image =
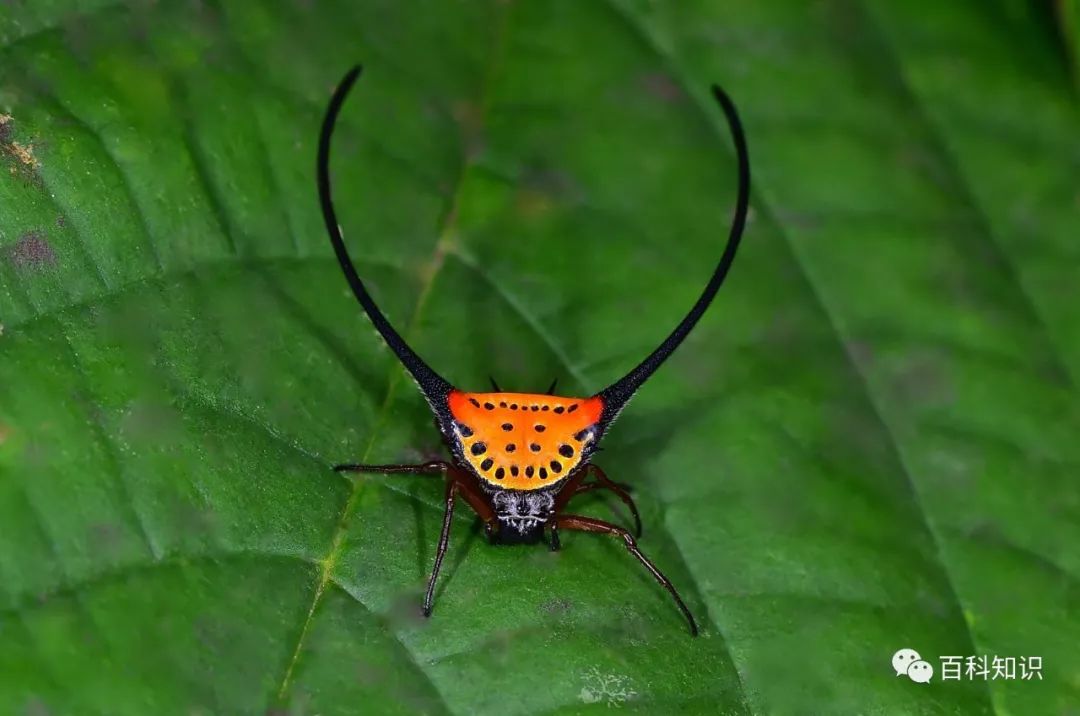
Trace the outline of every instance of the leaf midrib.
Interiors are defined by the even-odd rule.
[[[286,702],[295,671],[300,661],[306,637],[341,554],[349,526],[349,519],[360,499],[365,480],[358,477],[353,479],[350,494],[337,520],[331,544],[326,557],[320,561],[320,570],[312,601],[300,628],[297,640],[283,674],[277,693],[277,700],[281,703]],[[433,250],[425,269],[417,302],[404,334],[407,340],[415,338],[423,312],[437,276],[444,265],[447,253],[454,242],[462,191],[474,162],[466,145],[461,150],[461,164],[451,192],[447,209],[441,218]],[[506,4],[502,10],[501,21],[497,29],[491,61],[480,92],[479,126],[484,128],[490,105],[492,88],[498,60],[494,55],[504,50],[510,5]],[[360,463],[367,463],[388,413],[396,388],[402,377],[402,366],[395,360],[388,375],[385,397],[376,415],[368,444],[360,459]],[[441,691],[432,683],[434,689],[446,703]],[[396,633],[393,637],[409,652]]]

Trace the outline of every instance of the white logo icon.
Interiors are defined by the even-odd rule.
[[[926,661],[920,660],[914,662],[908,667],[907,674],[911,680],[920,683],[926,683],[930,681],[933,675],[933,666]]]
[[[906,674],[909,666],[913,663],[921,660],[921,656],[914,650],[909,648],[905,648],[897,651],[892,658],[892,665],[897,676]]]
[[[905,648],[897,651],[892,658],[892,666],[897,676],[906,675],[913,681],[920,683],[928,683],[933,675],[933,667],[927,662],[923,660],[917,651],[909,648]]]

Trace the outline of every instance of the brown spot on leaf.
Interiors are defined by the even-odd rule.
[[[53,713],[46,703],[36,696],[32,696],[26,703],[23,712],[23,716],[52,716]]]
[[[123,532],[121,528],[115,524],[102,522],[93,524],[89,526],[89,536],[91,544],[99,551],[107,551],[122,544]]]
[[[905,358],[902,364],[893,369],[890,384],[891,394],[894,400],[903,405],[915,408],[939,407],[951,404],[955,399],[955,388],[949,374],[947,358],[935,350],[923,350],[914,352]]]
[[[0,158],[8,165],[9,173],[15,177],[20,177],[36,182],[41,181],[37,171],[40,167],[40,163],[34,153],[35,144],[31,141],[21,143],[15,140],[14,135],[15,122],[11,114],[0,114]]]
[[[667,102],[672,102],[681,101],[685,96],[683,91],[676,81],[672,79],[669,75],[662,73],[651,73],[644,76],[641,81],[643,87],[646,93],[657,99]]]
[[[484,112],[482,105],[466,101],[459,101],[454,103],[451,109],[451,114],[459,126],[467,158],[474,159],[480,156],[485,151]]]
[[[553,203],[550,197],[540,192],[525,189],[519,192],[515,199],[515,207],[518,213],[527,219],[536,219],[544,216],[550,213],[553,207]]]
[[[560,597],[556,597],[541,604],[541,611],[549,615],[562,615],[572,610],[572,603],[568,599]]]
[[[36,169],[41,165],[33,153],[33,144],[22,145],[17,142],[13,141],[9,143],[10,150],[14,157],[24,165],[32,169]]]
[[[37,230],[24,233],[6,252],[8,259],[14,267],[21,269],[34,269],[54,265],[56,261],[56,254],[42,232]]]

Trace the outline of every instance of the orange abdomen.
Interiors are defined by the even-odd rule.
[[[463,458],[483,480],[500,488],[516,490],[534,490],[546,488],[572,473],[578,466],[589,445],[596,439],[596,427],[604,406],[601,398],[568,398],[537,394],[513,393],[467,393],[454,390],[447,396]]]

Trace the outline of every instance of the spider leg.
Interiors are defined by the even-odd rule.
[[[364,472],[388,474],[426,474],[441,473],[447,476],[446,506],[443,524],[437,548],[435,563],[428,584],[423,605],[423,614],[430,617],[435,586],[449,542],[449,535],[456,496],[460,495],[483,521],[485,533],[489,542],[494,543],[497,538],[497,517],[473,478],[466,473],[456,468],[449,462],[436,460],[420,464],[386,464],[382,465],[350,464],[336,465],[333,470],[340,472]]]
[[[496,544],[498,535],[497,520],[494,510],[473,476],[457,468],[451,468],[450,477],[458,483],[460,494],[476,514],[480,517],[484,524],[485,535],[491,544]]]
[[[559,513],[563,511],[569,502],[582,486],[583,482],[589,472],[587,465],[570,476],[566,484],[561,488],[556,496],[554,503],[548,517],[549,545],[551,551],[559,551],[561,544],[559,537],[557,524],[555,518]]]
[[[422,610],[425,617],[429,617],[432,611],[435,587],[448,546],[454,508],[455,499],[459,494],[485,523],[485,532],[491,542],[496,534],[496,515],[486,499],[467,474],[460,470],[448,465],[447,467],[448,477],[446,486],[444,519],[436,552],[436,556],[425,594]]]
[[[455,498],[458,491],[458,483],[452,479],[447,481],[444,518],[437,549],[435,561],[428,583],[423,603],[422,611],[425,617],[430,617],[432,610],[432,604],[435,585],[448,547],[449,537],[453,514]]]
[[[628,483],[620,482],[612,480],[611,483],[618,487],[628,494],[632,494],[635,490],[634,486]],[[587,491],[594,488],[590,486],[598,483],[588,483],[588,485],[583,485],[581,491]]]
[[[688,621],[692,636],[698,636],[698,628],[692,614],[679,595],[675,587],[659,569],[640,551],[632,534],[624,528],[597,519],[575,515],[557,515],[554,519],[555,527],[565,529],[614,535],[622,538],[627,549],[634,556],[647,568],[657,581],[669,592]]]
[[[614,493],[627,505],[634,517],[636,537],[640,538],[643,532],[642,521],[633,499],[628,493],[627,486],[615,482],[609,479],[604,471],[594,464],[590,464],[587,469],[593,472],[597,481],[578,485],[571,496],[598,489],[608,489]]]
[[[447,473],[452,467],[448,462],[436,460],[420,464],[393,464],[377,465],[355,464],[343,464],[334,466],[333,469],[338,472],[363,472],[393,474],[414,474]]]

